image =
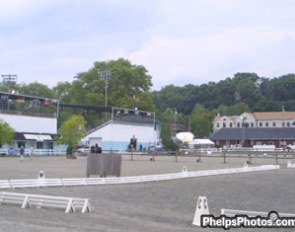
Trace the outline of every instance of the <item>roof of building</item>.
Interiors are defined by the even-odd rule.
[[[295,119],[295,112],[286,112],[282,111],[280,112],[254,112],[253,114],[256,119]]]
[[[247,140],[254,139],[258,140],[275,139],[295,139],[295,128],[291,128],[287,127],[289,128],[223,128],[219,130],[219,131],[212,135],[210,139],[215,141],[220,140],[240,140],[244,139]]]
[[[295,111],[289,111],[291,112],[284,111],[281,111],[277,112],[257,112],[249,113],[247,114],[251,114],[258,120],[277,120],[290,119],[294,119],[295,121]],[[223,117],[226,117],[233,121],[234,121],[238,118],[240,118],[240,115],[233,115],[229,116],[217,114],[213,120],[213,124],[214,123],[219,120]]]
[[[43,133],[25,133],[15,132],[14,134],[14,138],[12,138],[16,141],[34,140],[39,141],[50,141],[54,140],[54,137],[58,135],[57,134]]]
[[[227,118],[233,122],[234,122],[242,116],[238,115],[222,115],[218,114],[214,117],[213,122],[214,123],[222,118],[225,118],[223,117]],[[250,112],[249,114],[251,114]]]
[[[19,99],[31,101],[34,100],[43,100],[50,101],[51,105],[53,103],[57,103],[57,100],[55,99],[40,97],[36,96],[22,95],[24,94],[12,93],[4,92],[0,91],[0,96],[3,97],[5,96],[6,97],[9,99],[15,100],[19,100]]]

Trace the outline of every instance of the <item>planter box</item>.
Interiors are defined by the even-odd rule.
[[[119,177],[120,176],[121,168],[121,161],[122,159],[120,154],[101,154],[103,153],[97,154],[92,154],[92,153],[87,155],[87,168],[86,173],[88,178],[91,175],[98,175],[102,177],[105,177],[109,175],[111,176],[115,176]]]

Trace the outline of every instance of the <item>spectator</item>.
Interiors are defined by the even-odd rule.
[[[22,145],[19,150],[20,154],[21,161],[23,161],[24,157],[24,148]]]
[[[131,150],[136,150],[137,148],[137,140],[135,136],[133,134],[133,136],[130,140],[130,146]]]
[[[102,153],[102,150],[100,146],[97,145],[99,144],[95,144],[95,153]]]

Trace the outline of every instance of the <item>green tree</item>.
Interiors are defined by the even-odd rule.
[[[222,105],[217,108],[217,113],[220,113],[222,115],[238,115],[243,113],[244,112],[252,112],[251,108],[245,103],[243,102],[241,102],[236,104],[230,105]]]
[[[55,98],[55,96],[53,90],[51,89],[46,85],[37,82],[33,82],[35,83],[25,84],[19,85],[18,90],[19,93],[25,95],[42,97],[47,98]]]
[[[12,93],[13,92],[17,92],[19,87],[19,85],[14,82],[1,82],[0,85],[0,91]]]
[[[108,106],[131,108],[137,107],[140,110],[153,111],[155,110],[155,106],[153,102],[152,95],[149,91],[152,85],[151,81],[151,77],[143,66],[131,64],[131,62],[121,58],[121,59],[99,62],[95,62],[93,67],[87,71],[79,73],[74,77],[74,81],[71,83],[59,83],[54,89],[54,91],[60,100],[61,103],[76,104],[96,106],[104,106],[106,97]],[[63,121],[71,114],[82,114],[87,122],[87,127],[91,128],[104,121],[106,117],[106,115],[91,111],[85,112],[78,110],[64,109],[60,115]],[[104,71],[107,70],[111,72],[111,76],[107,82],[101,74],[100,71]],[[107,96],[105,92],[107,83]]]
[[[70,149],[69,150],[67,153],[71,153],[71,148],[72,150],[73,145],[78,143],[85,133],[86,132],[85,128],[86,122],[81,115],[72,115],[69,119],[62,124],[59,130],[60,136],[58,139],[58,142],[64,144],[68,144]]]
[[[176,112],[169,108],[162,113],[159,113],[159,117],[161,122],[161,130],[160,135],[162,143],[167,150],[176,150],[178,149],[177,145],[173,139],[172,140],[173,135],[172,133],[171,124],[175,122],[177,116]]]
[[[147,111],[154,112],[156,111],[156,108],[153,102],[152,95],[150,92],[144,92],[140,94],[138,98],[134,99],[135,101],[135,105],[138,109]]]
[[[197,104],[193,112],[190,117],[191,123],[191,130],[195,137],[200,138],[205,138],[209,136],[212,126],[212,120],[210,112],[207,110],[206,110],[204,106],[200,104]]]
[[[14,135],[14,131],[13,128],[11,128],[9,124],[6,122],[2,120],[0,120],[0,143],[1,145],[6,144],[10,144],[12,141]]]
[[[72,84],[69,82],[59,82],[52,90],[55,96],[59,101],[63,103],[67,103],[70,104],[71,102],[71,94]]]
[[[265,79],[261,84],[261,90],[265,97],[273,101],[285,102],[291,100],[295,99],[295,95],[294,91],[295,85],[295,74],[287,74],[289,75],[285,75],[278,78],[269,79]]]
[[[142,94],[148,92],[152,85],[151,78],[144,66],[131,64],[131,62],[125,59],[120,58],[120,59],[103,62],[95,62],[93,67],[86,72],[78,73],[73,82],[72,87],[69,92],[71,96],[71,100],[78,104],[84,104],[100,106],[104,105],[106,94],[105,88],[106,82],[100,72],[107,70],[111,72],[111,76],[107,82],[107,101],[108,105],[113,106],[130,108],[130,107],[134,106],[134,100],[140,98]],[[153,105],[152,101],[146,98],[142,98],[141,101],[148,100],[146,101]],[[152,99],[151,94],[148,98]],[[147,107],[153,107],[152,105]]]
[[[239,102],[244,102],[250,106],[250,107],[254,107],[257,101],[260,97],[261,96],[260,91],[258,87],[255,83],[251,78],[243,78],[237,82],[235,94],[236,101]]]

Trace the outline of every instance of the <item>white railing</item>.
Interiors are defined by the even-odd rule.
[[[120,184],[141,183],[146,182],[161,181],[177,179],[208,176],[221,175],[234,174],[252,172],[264,171],[280,169],[280,165],[261,165],[263,166],[249,167],[236,168],[226,169],[208,170],[198,171],[192,172],[184,171],[177,173],[164,174],[152,175],[139,176],[119,177],[95,178],[74,178],[52,179],[43,178],[37,179],[28,179],[6,180],[0,180],[0,189],[19,188],[39,187],[60,186],[78,186],[97,185]]]
[[[38,208],[46,207],[47,208],[52,208],[65,209],[65,213],[76,212],[77,210],[81,210],[81,213],[90,212],[91,212],[90,204],[88,199],[78,198],[59,197],[53,196],[43,195],[27,194],[7,192],[0,192],[0,204],[12,204],[21,205],[21,208],[27,208],[32,206],[36,206]]]
[[[287,164],[287,168],[295,168],[295,164],[292,164],[291,161],[288,161]]]
[[[251,211],[240,210],[226,209],[221,209],[221,215],[224,215],[230,217],[235,217],[237,215],[247,215],[249,217],[258,217],[256,216],[264,217],[268,217],[271,212],[267,212]],[[278,213],[278,216],[283,217],[295,217],[295,214],[283,213]]]
[[[62,155],[66,155],[66,149],[33,149],[27,148],[29,149],[25,149],[24,154],[27,156],[45,156]],[[0,154],[8,156],[20,156],[19,149],[1,148],[0,149]]]

